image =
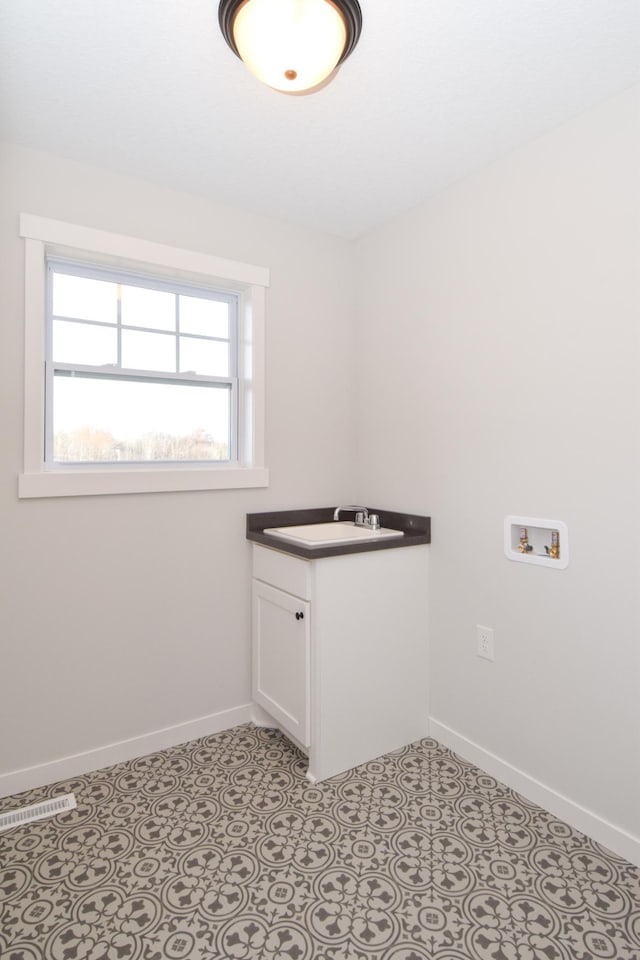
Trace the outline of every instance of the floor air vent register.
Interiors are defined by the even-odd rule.
[[[76,808],[75,795],[73,793],[12,811],[0,814],[0,831],[6,830],[35,821],[47,818]]]

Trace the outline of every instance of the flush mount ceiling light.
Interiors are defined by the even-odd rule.
[[[294,93],[310,90],[318,86],[349,56],[359,39],[362,23],[361,9],[357,0],[220,0],[218,15],[221,31],[230,48],[261,81],[277,90]]]

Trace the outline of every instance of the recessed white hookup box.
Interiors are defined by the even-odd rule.
[[[512,515],[506,517],[504,523],[504,547],[507,558],[514,561],[546,566],[558,569],[566,569],[569,559],[568,531],[566,524],[561,521]]]

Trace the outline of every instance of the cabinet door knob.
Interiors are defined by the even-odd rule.
[[[303,620],[304,618],[304,612],[299,611],[295,613],[296,620]]]

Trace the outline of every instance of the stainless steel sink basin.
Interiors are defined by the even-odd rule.
[[[398,538],[404,536],[403,531],[394,530],[386,528],[373,529],[361,526],[356,526],[352,521],[336,521],[330,522],[271,528],[264,529],[263,533],[311,548],[352,543],[367,542],[390,538]]]

